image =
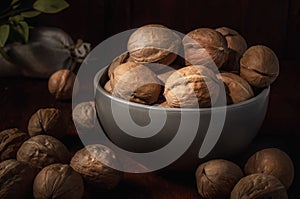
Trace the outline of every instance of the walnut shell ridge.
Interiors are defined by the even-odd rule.
[[[30,198],[30,194],[32,189],[32,184],[36,175],[38,171],[37,169],[32,167],[25,163],[20,162],[14,159],[10,159],[4,161],[0,163],[0,198],[3,199],[14,199],[16,198],[21,199],[25,199]]]
[[[204,65],[209,67],[213,70],[219,68],[227,61],[228,57],[228,51],[227,42],[223,35],[215,30],[208,28],[200,28],[190,32],[184,37],[182,41],[184,49],[184,54],[186,61],[186,65]]]
[[[38,168],[42,168],[48,165],[55,163],[65,163],[63,164],[69,163],[71,156],[70,152],[69,151],[64,144],[55,138],[51,136],[45,135],[39,135],[32,137],[23,143],[21,147],[19,149],[17,153],[17,160],[23,162],[25,162],[29,164]]]
[[[134,62],[141,63],[151,63],[156,62],[164,65],[168,65],[172,63],[176,58],[179,51],[181,40],[179,36],[173,31],[169,29],[164,26],[157,24],[150,24],[141,27],[136,30],[129,38],[127,48],[130,53],[130,56]]]
[[[242,102],[254,97],[254,94],[252,89],[248,82],[239,76],[235,74],[231,73],[223,72],[224,73],[220,73],[216,76],[222,80],[227,87],[228,88],[228,92],[227,94],[230,98],[230,103],[228,104],[232,103],[234,104]]]
[[[275,53],[269,48],[265,46],[261,45],[257,45],[251,47],[245,52],[240,60],[240,73],[241,77],[245,79],[252,86],[260,88],[268,86],[275,81],[279,74],[279,61]]]
[[[76,152],[71,161],[70,166],[76,171],[81,174],[84,180],[89,184],[96,188],[100,188],[102,190],[110,190],[117,186],[123,177],[123,173],[119,171],[112,168],[113,167],[118,166],[119,162],[114,152],[106,146],[98,144],[92,144],[94,145],[89,145],[82,149]]]
[[[240,199],[244,198],[251,199],[265,198],[280,199],[288,199],[288,196],[285,188],[279,180],[273,176],[265,174],[260,173],[256,174],[249,175],[241,179],[240,180],[235,186],[231,193],[230,199]]]
[[[269,149],[264,149],[257,152],[250,157],[245,165],[244,169],[246,174],[260,173],[264,173],[270,175],[272,175],[279,179],[286,188],[290,187],[293,181],[294,177],[294,166],[292,161],[290,157],[284,152],[283,151],[276,148],[267,148]]]
[[[138,64],[138,65],[132,62],[128,62],[119,66],[114,70],[111,81],[112,93],[113,96],[121,98],[130,101],[142,104],[147,104],[149,105],[155,103],[158,99],[161,89],[160,81],[157,77],[155,73],[151,71],[148,67]]]
[[[234,163],[226,160],[220,159],[215,159],[217,160],[212,160],[202,164],[197,168],[196,174],[197,186],[199,194],[204,198],[208,199],[225,198],[229,197],[232,190],[237,182],[243,177],[243,173],[240,167]]]
[[[12,128],[14,129],[7,129],[1,132],[0,133],[0,162],[9,159],[15,159],[16,157],[17,152],[25,140],[29,139],[29,135],[26,133],[16,128]]]
[[[38,199],[59,198],[82,199],[84,191],[84,186],[82,178],[79,174],[72,169],[69,165],[65,164],[52,164],[42,169],[35,178],[33,185],[33,192],[34,198]]]
[[[167,80],[166,79],[164,94],[166,100],[170,107],[180,108],[206,107],[209,107],[217,101],[219,94],[221,81],[217,77],[213,71],[206,67],[199,65],[194,66],[189,66],[182,68],[171,74]]]
[[[65,130],[67,129],[65,128],[67,123],[63,117],[61,112],[59,109],[53,108],[46,108],[44,109],[40,109],[32,115],[28,123],[28,132],[31,137],[34,136],[44,134],[53,136],[59,138],[63,137],[66,133]]]

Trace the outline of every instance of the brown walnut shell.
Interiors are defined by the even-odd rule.
[[[41,168],[54,163],[65,163],[63,164],[69,163],[71,156],[70,152],[68,150],[65,145],[55,138],[47,135],[39,135],[32,137],[23,143],[17,153],[17,160],[22,161],[20,162],[25,162],[36,167]]]
[[[149,68],[143,65],[137,65],[131,62],[126,63],[121,65],[116,68],[113,73],[111,81],[112,91],[112,95],[123,99],[142,104],[152,104],[157,101],[161,90],[160,80],[156,76],[156,74],[152,72]]]
[[[139,28],[134,32],[133,32],[128,41],[127,47],[129,52],[130,52],[130,56],[134,62],[141,63],[151,63],[155,62],[164,65],[168,65],[172,63],[176,59],[180,46],[181,41],[179,37],[176,33],[169,29],[164,26],[156,24],[148,24],[150,25],[143,26]],[[162,68],[157,68],[158,70]]]
[[[105,91],[109,93],[110,95],[112,93],[112,89],[110,81],[111,80],[107,81],[105,85],[104,86]]]
[[[259,173],[261,174],[255,174],[249,175],[241,179],[235,186],[232,192],[231,191],[231,195],[230,199],[263,199],[288,199],[288,196],[285,188],[279,180],[273,176],[265,174]]]
[[[279,74],[279,62],[277,57],[275,53],[269,48],[265,46],[259,45],[255,46],[253,46],[248,49],[247,50],[243,55],[240,61],[240,75],[252,86],[260,88],[268,86],[275,81],[275,80]]]
[[[234,72],[235,73],[239,73],[239,61],[244,52],[247,50],[247,43],[245,39],[236,31],[227,27],[219,27],[221,28],[217,28],[216,31],[220,32],[225,38],[227,41],[229,52],[228,60],[223,64],[222,69],[226,71]]]
[[[14,159],[10,159],[4,161],[0,163],[0,198],[3,199],[25,199],[30,198],[30,196],[32,188],[32,184],[36,175],[38,171],[34,168],[29,166],[28,164],[20,162]]]
[[[24,141],[27,141],[25,140],[29,139],[29,135],[26,133],[16,128],[12,128],[14,129],[8,129],[1,132],[0,133],[0,162],[8,159],[12,159],[16,158],[16,155],[19,148],[20,148]]]
[[[119,56],[115,58],[109,66],[108,71],[108,76],[110,79],[112,72],[113,74],[114,69],[120,65],[127,62],[128,61],[130,61],[129,56],[130,56],[129,52],[126,52],[124,53]]]
[[[219,68],[227,61],[228,57],[228,51],[227,42],[223,35],[215,30],[208,28],[200,28],[190,32],[184,37],[182,41],[184,49],[184,53],[187,65],[204,65],[210,67],[215,70],[215,66]]]
[[[180,69],[173,73],[167,80],[165,86],[164,95],[168,104],[172,107],[180,108],[203,107],[209,107],[216,102],[219,95],[220,87],[220,82],[214,72],[208,68],[200,65],[194,66],[188,66]]]
[[[63,198],[78,199],[82,199],[84,191],[84,186],[82,178],[79,174],[72,169],[69,165],[65,164],[53,164],[44,168],[39,172],[34,181],[33,188],[33,194],[35,199]]]
[[[70,164],[73,169],[82,175],[83,179],[89,184],[96,188],[99,188],[103,190],[110,190],[117,186],[123,177],[123,173],[119,171],[112,168],[111,167],[115,166],[119,163],[114,152],[106,146],[98,144],[89,145],[82,149],[76,152],[72,159]]]
[[[59,109],[53,108],[47,108],[43,109],[40,109],[35,113],[32,115],[29,121],[28,126],[28,132],[31,137],[34,136],[44,134],[50,135],[59,138],[63,137],[66,133],[66,129],[67,123],[62,115],[61,111]]]
[[[161,103],[157,106],[159,107],[166,108],[171,108],[167,102],[165,101]]]
[[[247,43],[245,39],[236,31],[227,27],[220,27],[222,28],[217,28],[216,31],[220,32],[225,38],[227,40],[228,48],[238,53],[239,57],[240,56],[247,50]]]
[[[294,168],[293,163],[290,157],[284,152],[276,148],[268,148],[257,152],[249,158],[246,164],[244,169],[246,174],[260,173],[264,173],[270,175],[272,175],[279,179],[284,186],[288,189],[291,185],[293,181],[294,177]]]
[[[230,99],[230,103],[226,102],[229,104],[233,103],[234,104],[242,102],[247,100],[253,97],[254,95],[253,91],[251,87],[248,83],[248,82],[244,80],[244,79],[237,75],[232,73],[222,72],[224,73],[220,73],[216,76],[222,80],[227,87],[228,88],[227,93]]]
[[[202,198],[211,199],[224,198],[229,197],[232,190],[237,182],[243,177],[243,173],[240,167],[232,162],[226,160],[218,159],[216,160],[212,160],[202,164],[199,166],[196,172],[196,178],[198,191]]]
[[[72,113],[74,123],[75,123],[77,128],[81,130],[85,130],[92,129],[95,127],[95,123],[97,120],[97,118],[95,106],[95,102],[91,101],[87,102],[83,102],[75,106]]]
[[[57,99],[62,100],[67,100],[72,98],[73,87],[75,89],[77,89],[77,86],[75,81],[76,77],[74,73],[72,71],[65,69],[61,70],[59,70],[51,75],[48,82],[48,89],[51,94]]]

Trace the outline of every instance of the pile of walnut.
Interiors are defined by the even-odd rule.
[[[250,157],[244,167],[244,173],[239,166],[232,162],[220,159],[209,161],[200,165],[196,172],[196,178],[198,191],[202,198],[207,199],[226,198],[235,199],[250,198],[248,199],[261,198],[274,198],[287,199],[288,197],[287,190],[292,184],[294,176],[294,168],[293,163],[289,156],[284,152],[276,148],[268,148],[257,152]]]
[[[116,187],[122,179],[123,173],[113,169],[120,164],[116,154],[112,150],[105,146],[100,144],[94,144],[86,146],[72,155],[66,146],[59,139],[66,135],[67,130],[63,127],[67,125],[59,110],[54,108],[40,109],[30,117],[28,128],[28,133],[22,131],[16,128],[12,129],[8,129],[0,132],[0,199],[31,198],[42,199],[59,198],[81,199],[84,194],[85,188],[104,191],[110,190]]]
[[[279,63],[276,54],[269,48],[262,45],[258,45],[247,48],[247,44],[244,38],[234,30],[224,27],[216,29],[204,28],[197,29],[190,32],[182,39],[173,31],[161,25],[152,24],[138,28],[129,38],[127,47],[128,51],[113,60],[109,67],[108,72],[109,81],[105,84],[104,89],[112,95],[123,99],[142,104],[174,108],[211,107],[221,98],[220,89],[225,88],[227,96],[227,104],[237,103],[248,100],[255,95],[253,90],[257,88],[261,89],[270,85],[277,77],[279,73]],[[184,52],[183,60],[178,54],[182,48]]]

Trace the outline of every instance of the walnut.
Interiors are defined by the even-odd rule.
[[[66,129],[67,123],[60,110],[55,108],[47,108],[43,109],[40,109],[35,113],[32,115],[29,121],[28,126],[28,132],[31,137],[34,136],[44,134],[50,135],[55,137],[60,138],[66,135]]]
[[[97,117],[95,107],[95,102],[91,101],[87,102],[84,102],[77,105],[76,106],[73,110],[72,114],[74,123],[75,123],[77,128],[80,130],[86,130],[93,129],[95,126],[95,122],[97,121]]]
[[[238,53],[239,57],[240,56],[247,50],[247,43],[245,39],[236,31],[227,27],[219,27],[221,28],[217,28],[216,31],[220,32],[225,38],[227,40],[228,48]]]
[[[24,141],[26,141],[29,137],[30,136],[26,133],[16,128],[11,129],[3,130],[4,131],[0,132],[0,162],[5,160],[10,159],[16,158],[16,155],[18,150]]]
[[[110,81],[111,80],[107,81],[104,87],[105,91],[107,91],[110,95],[112,93],[112,89]]]
[[[255,174],[249,175],[241,179],[235,186],[231,193],[231,195],[230,199],[240,199],[244,198],[251,199],[265,198],[280,199],[288,199],[288,196],[285,188],[279,180],[273,176],[260,173],[262,174]]]
[[[224,72],[217,75],[224,83],[227,87],[227,93],[230,99],[229,103],[227,104],[234,103],[234,104],[245,101],[253,97],[254,95],[253,91],[251,87],[248,83],[248,82],[244,80],[244,79],[237,75],[232,73],[231,73]]]
[[[48,165],[55,163],[68,163],[70,159],[71,155],[65,145],[55,138],[47,135],[39,135],[32,137],[23,143],[17,153],[17,160],[27,163],[39,168],[42,168]]]
[[[198,65],[196,66],[188,66],[180,69],[172,74],[167,80],[165,86],[164,95],[168,104],[172,107],[182,108],[193,107],[209,107],[216,102],[219,95],[220,85],[220,81],[214,73],[213,71],[204,66]]]
[[[283,185],[288,189],[291,185],[293,181],[294,175],[294,168],[293,163],[290,157],[284,152],[276,148],[269,148],[257,152],[249,158],[245,166],[245,174],[262,173],[272,175],[279,179]]]
[[[84,186],[82,178],[79,174],[72,169],[69,165],[65,164],[53,164],[44,168],[39,172],[34,181],[33,188],[33,192],[34,198],[42,199],[55,198],[60,198],[81,199],[83,196],[84,190]]]
[[[14,159],[10,159],[4,161],[0,163],[0,198],[3,199],[14,199],[16,198],[21,199],[25,199],[30,198],[30,194],[32,189],[32,185],[34,178],[37,173],[37,169],[34,168],[25,163],[20,162]]]
[[[127,47],[129,52],[130,52],[130,56],[134,62],[141,63],[152,63],[154,62],[162,64],[162,65],[156,65],[159,67],[153,70],[160,70],[163,65],[169,65],[176,59],[180,46],[181,41],[179,37],[176,33],[169,29],[161,25],[155,24],[148,24],[150,25],[143,26],[139,28],[134,32],[133,32],[128,41]]]
[[[128,100],[134,102],[144,104],[152,104],[157,101],[161,90],[161,87],[159,79],[156,76],[150,69],[143,65],[138,65],[132,62],[127,62],[117,67],[114,71],[111,79],[112,95],[120,98]]]
[[[83,179],[89,184],[96,188],[99,188],[103,190],[110,190],[117,186],[123,177],[123,173],[112,168],[113,164],[115,166],[119,163],[114,152],[106,146],[98,144],[89,145],[82,149],[76,152],[72,159],[70,164],[73,169],[82,175]]]
[[[204,65],[212,68],[213,70],[215,65],[219,68],[224,64],[228,57],[228,51],[227,42],[223,35],[215,30],[208,28],[200,28],[190,32],[184,37],[182,41],[184,48],[184,52],[187,65]]]
[[[51,75],[48,82],[48,89],[51,94],[57,99],[62,100],[67,100],[72,98],[73,87],[76,91],[77,87],[77,82],[75,82],[76,77],[74,73],[72,71],[65,69],[61,70],[59,70]]]
[[[248,81],[250,85],[260,88],[268,86],[275,81],[275,80],[279,74],[279,62],[277,57],[275,53],[269,48],[265,46],[259,45],[255,46],[253,46],[248,49],[247,50],[243,55],[240,61],[240,74],[244,79]]]
[[[229,52],[228,60],[226,61],[222,67],[223,70],[232,72],[237,73],[239,73],[239,61],[244,52],[247,50],[247,44],[245,39],[236,31],[227,27],[219,27],[221,28],[217,28],[216,31],[220,32],[225,38],[227,41]]]
[[[201,197],[209,199],[224,198],[229,197],[232,190],[236,183],[243,177],[243,173],[239,166],[238,166],[232,162],[225,160],[219,159],[217,160],[212,160],[207,162],[200,165],[196,171],[196,178],[198,191]]]
[[[124,53],[119,56],[115,58],[109,66],[108,71],[108,76],[110,79],[112,72],[113,74],[114,69],[120,65],[127,62],[128,61],[130,61],[129,52],[126,52]]]

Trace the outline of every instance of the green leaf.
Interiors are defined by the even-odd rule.
[[[15,9],[19,7],[21,3],[20,0],[12,0],[10,5],[14,8],[12,9]]]
[[[33,8],[38,11],[45,13],[51,13],[49,14],[56,13],[57,13],[69,7],[69,5],[66,1],[62,0],[38,0],[33,4]]]
[[[4,47],[7,40],[9,36],[10,28],[10,26],[6,24],[2,25],[0,27],[0,47]]]
[[[24,20],[24,17],[20,15],[16,15],[14,16],[9,18],[9,22],[13,24],[14,23],[19,23],[19,22]]]
[[[19,3],[20,0],[12,0],[10,5],[12,6],[18,3]]]
[[[26,12],[22,12],[21,15],[22,16],[26,18],[32,18],[37,16],[41,14],[41,12],[37,11],[28,11]]]
[[[14,35],[14,41],[20,41],[22,43],[27,43],[29,38],[29,27],[27,23],[28,22],[23,21],[19,21],[21,22],[17,22],[19,23],[12,26],[13,31],[18,34]]]

